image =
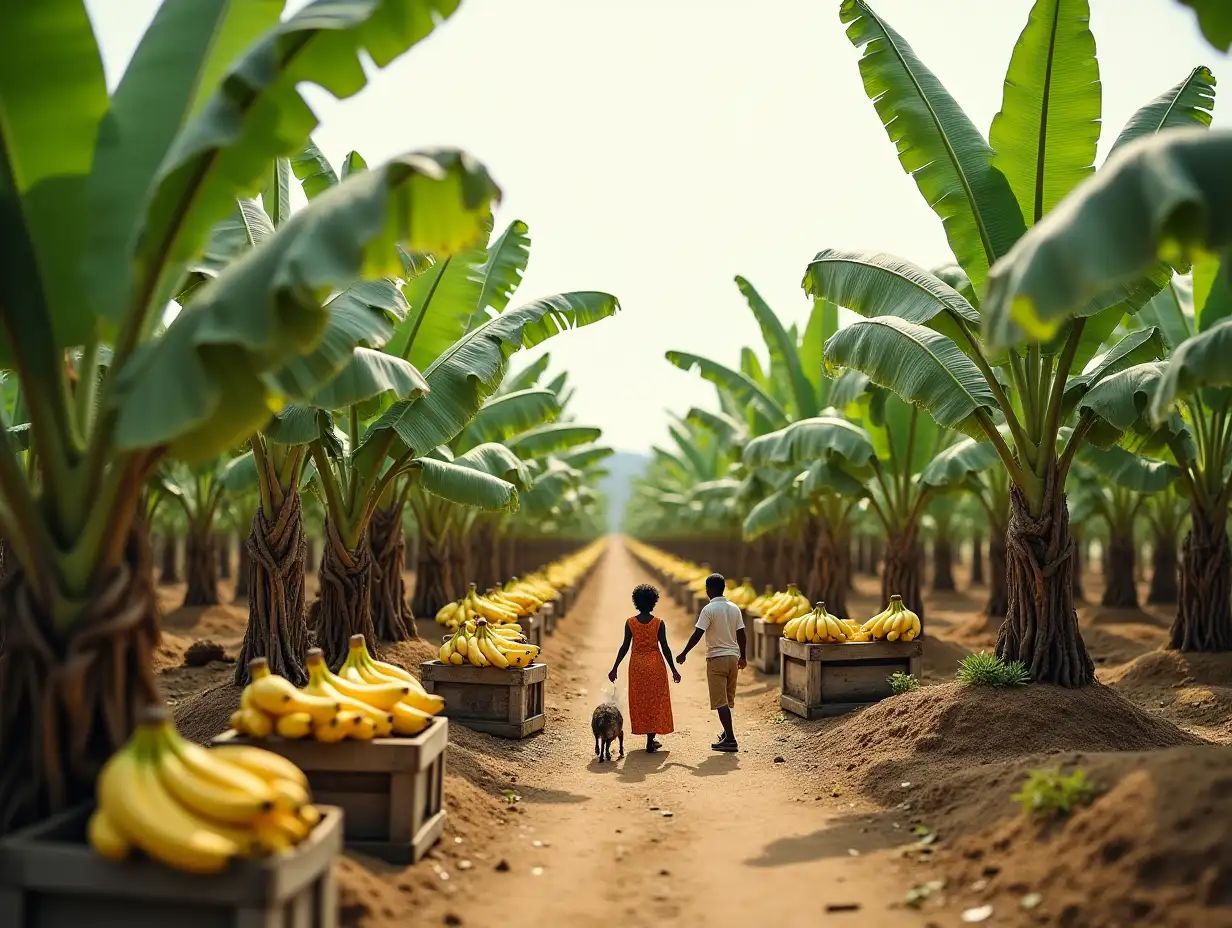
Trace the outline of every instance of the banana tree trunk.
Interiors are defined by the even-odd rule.
[[[1081,531],[1075,527],[1073,534],[1075,542],[1073,577],[1072,584],[1072,592],[1075,602],[1085,602],[1085,593],[1082,585],[1084,566],[1089,560],[1089,543],[1081,537]]]
[[[453,585],[451,573],[451,557],[448,537],[434,542],[421,534],[419,558],[416,570],[415,596],[412,606],[414,614],[427,618],[434,617],[441,608],[453,599],[447,594]]]
[[[972,539],[972,553],[970,577],[971,586],[984,585],[985,581],[984,561],[984,541],[980,533],[974,533]]]
[[[991,524],[988,545],[988,596],[985,607],[985,613],[988,618],[1004,619],[1009,609],[1008,566],[1007,561],[1006,530]]]
[[[955,591],[955,586],[953,572],[953,563],[954,557],[952,543],[948,535],[935,538],[932,547],[933,571],[933,580],[932,587],[934,591]]]
[[[345,660],[349,650],[349,639],[355,635],[363,635],[369,651],[377,652],[372,612],[372,590],[376,571],[366,530],[355,549],[347,550],[327,521],[324,547],[319,569],[320,587],[318,597],[310,609],[310,623],[315,633],[316,642],[331,669],[337,671]]]
[[[137,523],[130,533],[123,563],[102,580],[72,626],[63,629],[37,596],[37,586],[16,563],[0,589],[0,612],[8,626],[6,647],[0,658],[0,836],[92,798],[101,766],[130,738],[139,710],[162,701],[153,670],[153,652],[160,637],[147,531]]]
[[[268,659],[270,670],[299,686],[307,682],[305,662],[310,640],[305,615],[305,559],[306,545],[300,494],[293,490],[287,493],[279,510],[268,517],[259,505],[241,552],[241,564],[246,554],[248,561],[241,578],[247,589],[249,620],[235,670],[235,684],[243,686],[250,682],[248,666],[252,659],[262,657]]]
[[[1068,510],[1058,471],[1058,462],[1053,460],[1046,477],[1038,513],[1032,513],[1023,492],[1016,486],[1010,490],[1010,516],[1006,533],[1008,610],[997,635],[996,654],[1006,661],[1022,660],[1034,681],[1076,688],[1095,682],[1094,667],[1080,634],[1073,598],[1074,543],[1070,536]]]
[[[1163,532],[1155,532],[1154,536],[1151,579],[1147,597],[1148,604],[1175,604],[1178,600],[1178,564],[1176,538]]]
[[[870,537],[869,560],[868,571],[871,576],[877,576],[880,572],[882,567],[885,554],[885,544],[879,536]]]
[[[216,549],[218,565],[218,575],[220,579],[231,579],[232,575],[231,550],[231,537],[229,531],[216,536]]]
[[[316,573],[320,560],[317,541],[315,537],[308,535],[305,531],[305,573]]]
[[[1226,527],[1227,512],[1207,513],[1191,503],[1191,525],[1183,546],[1177,616],[1172,625],[1169,648],[1185,651],[1215,652],[1232,650],[1232,552]]]
[[[179,575],[177,541],[173,533],[169,532],[162,538],[161,559],[161,572],[159,580],[159,585],[173,585],[179,583],[181,579]]]
[[[814,543],[807,585],[812,601],[826,603],[827,611],[836,616],[845,617],[848,611],[847,598],[849,581],[851,549],[849,533],[845,526],[835,527],[828,518],[821,516],[813,518],[814,526],[813,531]]]
[[[1131,532],[1111,531],[1105,565],[1105,588],[1101,603],[1105,608],[1138,608],[1139,604],[1135,579],[1136,545]]]
[[[235,583],[235,602],[247,601],[250,586],[251,558],[249,554],[246,542],[241,542],[237,547],[237,559]]]
[[[213,535],[207,526],[190,525],[186,540],[185,568],[187,585],[183,606],[206,606],[217,605],[219,601],[216,547]]]
[[[404,581],[405,559],[405,538],[402,526],[403,507],[396,505],[386,508],[378,508],[372,515],[369,533],[369,540],[376,572],[372,588],[372,618],[376,636],[379,640],[396,642],[418,637],[414,615],[408,603]]]
[[[917,614],[923,623],[925,615],[924,603],[921,591],[921,566],[915,525],[887,538],[884,551],[884,569],[882,573],[881,594],[882,602],[888,604],[891,595],[900,595],[904,605]]]

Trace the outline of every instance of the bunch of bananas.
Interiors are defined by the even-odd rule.
[[[868,634],[862,630],[860,624],[853,621],[841,619],[828,613],[824,603],[817,603],[814,609],[805,615],[791,619],[783,626],[783,637],[802,643],[840,643],[869,640]]]
[[[231,727],[237,732],[260,739],[276,734],[287,739],[313,738],[319,742],[334,743],[345,739],[364,740],[392,735],[413,736],[426,729],[432,717],[445,707],[442,697],[427,693],[417,679],[401,668],[373,659],[361,634],[350,638],[348,657],[337,675],[330,671],[319,648],[308,651],[309,682],[300,690],[282,676],[271,674],[266,659],[256,658],[249,664],[252,681],[241,694],[241,708],[231,717]]]
[[[791,619],[807,615],[812,608],[807,598],[800,594],[795,584],[789,584],[788,590],[776,594],[769,599],[763,607],[761,618],[771,624],[785,625]]]
[[[862,630],[874,639],[911,641],[921,634],[921,625],[918,615],[903,605],[900,595],[892,595],[887,608],[863,624]]]
[[[310,802],[307,778],[295,765],[276,754],[255,747],[235,745],[207,749],[183,739],[167,719],[164,708],[146,709],[130,739],[103,767],[97,786],[98,805],[87,825],[87,838],[93,850],[108,860],[125,860],[135,849],[172,868],[198,874],[218,873],[233,859],[264,856],[288,850],[306,838],[322,816]]]
[[[695,594],[705,594],[706,586],[706,579],[712,572],[709,564],[702,564],[697,570],[693,579],[689,581],[687,585],[689,590]]]
[[[747,610],[748,606],[757,598],[756,592],[752,585],[751,578],[745,577],[740,585],[733,588],[727,591],[726,596],[729,600],[743,610]]]
[[[670,578],[676,582],[689,584],[691,589],[696,582],[701,584],[697,591],[704,591],[704,579],[711,572],[708,565],[698,565],[675,556],[665,551],[628,538],[625,544],[635,556],[665,576]]]
[[[483,618],[460,625],[452,637],[441,646],[439,656],[440,662],[460,665],[467,663],[476,666],[493,666],[503,669],[510,667],[528,667],[537,657],[541,649],[528,643],[516,628],[490,624]]]
[[[755,618],[761,617],[763,610],[775,594],[771,585],[767,585],[762,594],[758,595],[749,603],[747,607],[742,607],[746,614]]]
[[[466,594],[458,600],[447,604],[437,613],[436,620],[439,625],[455,630],[459,624],[483,618],[494,624],[515,624],[522,615],[526,615],[538,608],[538,603],[528,612],[524,612],[524,603],[530,603],[530,599],[519,596],[515,599],[509,597],[502,591],[495,588],[484,595],[478,594],[476,584],[470,583]]]

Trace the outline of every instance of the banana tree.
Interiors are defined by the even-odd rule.
[[[0,531],[18,565],[0,596],[9,636],[0,666],[0,833],[91,796],[100,765],[129,737],[138,709],[159,699],[150,659],[159,634],[143,526],[136,532],[142,487],[163,458],[201,463],[245,441],[284,400],[306,392],[277,375],[286,363],[316,346],[329,322],[328,296],[356,279],[392,273],[396,242],[418,252],[449,254],[478,240],[497,191],[481,166],[455,151],[401,156],[321,197],[247,255],[188,296],[181,312],[163,327],[164,313],[215,224],[258,188],[272,159],[288,155],[305,141],[316,120],[297,87],[313,82],[342,98],[366,85],[365,59],[383,67],[419,41],[451,10],[411,0],[308,4],[282,21],[279,3],[165,3],[159,8],[113,93],[109,94],[90,21],[80,0],[38,0],[7,8],[0,40],[0,155],[7,182],[0,187],[5,263],[0,279],[0,366],[15,372],[25,396],[35,469],[22,469],[10,436],[0,428]]]
[[[177,461],[168,462],[160,468],[155,478],[162,493],[180,507],[187,524],[185,539],[185,577],[187,585],[182,606],[209,606],[219,604],[217,547],[214,531],[215,519],[227,493],[225,474],[229,461],[221,456],[194,468]]]
[[[867,317],[831,337],[825,353],[831,365],[856,368],[930,414],[940,425],[991,441],[1012,482],[1007,530],[1008,612],[998,633],[997,652],[1003,659],[1024,661],[1034,680],[1078,687],[1094,681],[1094,668],[1081,639],[1073,604],[1074,544],[1062,490],[1072,457],[1087,436],[1080,428],[1060,454],[1054,443],[1068,407],[1106,375],[1138,361],[1152,348],[1150,338],[1133,332],[1097,370],[1083,370],[1127,312],[1135,312],[1167,282],[1170,270],[1157,259],[1070,304],[1035,311],[1015,294],[1013,254],[1028,228],[1045,229],[1055,205],[1093,172],[1100,125],[1099,73],[1086,0],[1037,0],[1010,59],[1002,102],[987,141],[905,41],[863,0],[844,0],[840,14],[852,43],[864,50],[860,67],[866,89],[906,169],[941,220],[962,275],[952,282],[892,256],[828,250],[818,254],[805,276],[805,289]],[[1210,71],[1200,68],[1135,114],[1112,146],[1119,156],[1136,140],[1177,125],[1209,126],[1214,89]],[[997,429],[1001,418],[1010,432],[1008,442]]]
[[[958,501],[952,497],[943,495],[935,495],[929,502],[926,514],[931,537],[933,575],[931,587],[934,592],[951,592],[956,589],[953,570],[955,555],[955,531],[958,520]]]
[[[1164,491],[1148,498],[1145,508],[1145,517],[1151,530],[1151,578],[1147,596],[1147,603],[1157,605],[1172,605],[1178,603],[1178,552],[1181,534],[1188,516],[1188,507],[1186,498],[1173,484]]]
[[[1232,302],[1229,298],[1228,251],[1232,244],[1226,217],[1232,214],[1232,190],[1223,167],[1232,155],[1232,133],[1181,130],[1140,142],[1124,154],[1099,183],[1082,186],[1063,216],[1031,233],[1007,265],[1000,298],[1032,316],[1051,315],[1065,306],[1079,305],[1110,282],[1127,279],[1163,257],[1182,266],[1195,257],[1193,319],[1176,286],[1162,292],[1160,302],[1174,301],[1174,309],[1155,318],[1175,321],[1163,329],[1175,348],[1166,361],[1136,365],[1096,388],[1080,405],[1079,429],[1089,433],[1094,444],[1107,445],[1124,440],[1162,445],[1179,469],[1190,507],[1190,526],[1181,559],[1179,608],[1171,632],[1171,646],[1183,650],[1215,651],[1232,649],[1232,564],[1227,531],[1228,505],[1232,482],[1228,467],[1232,433],[1228,386],[1232,386],[1232,368],[1225,362],[1232,344]]]
[[[1179,477],[1179,469],[1165,462],[1149,460],[1123,447],[1102,449],[1087,445],[1081,449],[1070,479],[1084,484],[1094,516],[1105,521],[1108,531],[1108,542],[1104,561],[1105,589],[1100,605],[1111,608],[1139,608],[1136,582],[1137,552],[1138,547],[1136,531],[1139,516],[1152,496],[1166,492]]]
[[[921,482],[943,492],[963,490],[976,500],[986,514],[989,553],[988,594],[984,612],[989,619],[1003,619],[1008,609],[1008,591],[1006,581],[1006,538],[1007,520],[1010,510],[1008,476],[992,443],[968,437],[959,440],[941,451],[925,468],[921,475]]]

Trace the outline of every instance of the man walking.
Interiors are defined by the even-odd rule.
[[[717,710],[724,732],[712,746],[714,750],[724,752],[738,752],[738,747],[732,725],[732,714],[739,670],[745,668],[746,633],[740,608],[725,597],[725,578],[717,572],[706,578],[706,591],[710,601],[702,609],[694,631],[683,650],[676,658],[677,664],[684,664],[688,654],[705,635],[707,647],[707,678],[711,708]]]

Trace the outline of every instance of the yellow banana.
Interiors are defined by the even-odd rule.
[[[173,750],[163,749],[157,756],[156,767],[159,779],[165,790],[190,812],[224,824],[245,825],[273,806],[268,787],[254,794],[216,784],[193,774]]]
[[[795,639],[796,631],[801,621],[800,619],[793,619],[786,623],[783,629],[783,637],[793,639]]]
[[[273,790],[275,799],[274,806],[279,809],[294,812],[310,802],[310,795],[307,789],[296,783],[286,780],[280,780],[273,784]]]
[[[343,710],[327,723],[314,726],[312,734],[316,741],[326,744],[331,744],[340,742],[348,737],[352,728],[352,721],[356,716],[349,712]]]
[[[272,718],[258,709],[240,709],[242,731],[253,737],[260,739],[266,738],[272,733],[273,727]]]
[[[311,715],[305,712],[298,712],[279,717],[275,722],[275,732],[281,737],[288,739],[296,740],[305,738],[311,734],[314,724]]]
[[[247,745],[219,745],[209,749],[209,753],[228,763],[233,764],[271,784],[280,779],[289,780],[307,788],[308,782],[306,775],[293,763],[270,751]]]
[[[402,701],[410,692],[410,686],[398,683],[372,684],[366,683],[355,669],[354,674],[357,680],[353,680],[341,675],[330,674],[327,669],[326,678],[331,685],[343,694],[380,710],[388,710]]]
[[[371,740],[379,734],[385,735],[392,732],[392,713],[388,725],[389,731],[383,734],[371,717],[357,712],[350,712],[350,722],[346,735],[354,740],[366,741]]]
[[[447,604],[439,610],[436,615],[436,620],[438,624],[445,625],[449,624],[454,617],[460,604],[455,601]]]
[[[317,825],[321,819],[321,814],[318,808],[311,804],[303,806],[297,813],[301,821],[311,829]]]
[[[439,649],[438,658],[443,663],[448,663],[453,652],[454,648],[453,639],[451,638],[443,643]]]
[[[299,712],[306,712],[317,722],[325,721],[338,711],[338,705],[328,699],[316,698],[310,691],[297,689],[289,680],[277,675],[270,674],[250,683],[247,689],[255,706],[268,714],[278,716]]]
[[[128,745],[105,763],[98,782],[99,802],[118,833],[154,859],[176,869],[199,874],[217,873],[224,869],[232,858],[239,856],[241,849],[236,843],[211,829],[180,806],[163,788],[156,771],[157,748],[149,726],[140,724]]]
[[[485,658],[493,665],[502,669],[509,667],[509,662],[488,636],[486,627],[482,627],[478,637],[480,650]]]
[[[327,668],[320,648],[309,649],[306,665],[310,676],[305,691],[312,695],[319,696],[332,701],[339,705],[342,710],[359,713],[372,720],[377,736],[386,737],[392,730],[392,717],[387,711],[378,709],[342,693],[329,681]]]
[[[394,733],[398,735],[409,736],[418,734],[424,730],[431,721],[432,715],[422,712],[406,704],[399,704],[392,708],[394,717],[393,728]]]
[[[118,830],[104,809],[98,808],[92,813],[87,826],[87,840],[95,852],[106,859],[118,861],[127,859],[131,853],[132,845]]]

